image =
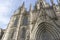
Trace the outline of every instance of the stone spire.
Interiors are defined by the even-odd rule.
[[[24,4],[25,6],[24,1],[21,7],[24,8]]]
[[[30,3],[30,7],[29,11],[32,11],[32,5]]]
[[[21,12],[22,14],[25,10],[25,6],[24,1],[21,7]]]
[[[24,1],[21,6],[21,7],[18,8],[14,13],[14,15],[21,13],[19,12],[26,9],[25,8]]]
[[[30,14],[30,18],[33,18],[32,17],[32,5],[30,3],[30,9],[29,10]],[[32,20],[33,19],[31,19],[31,20]]]

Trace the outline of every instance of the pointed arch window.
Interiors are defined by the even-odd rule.
[[[25,38],[26,34],[26,30],[23,26],[22,31],[21,35],[22,33],[21,38]]]
[[[14,22],[14,26],[16,27],[18,23],[19,17],[16,17],[16,18]]]
[[[29,17],[25,16],[23,18],[23,25],[28,25],[28,18]]]

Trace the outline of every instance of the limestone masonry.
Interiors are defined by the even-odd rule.
[[[18,10],[17,9],[14,13],[14,16],[13,14],[8,25],[6,29],[7,30],[0,29],[0,40],[60,40],[60,0],[57,0],[58,4],[56,4],[52,1],[54,0],[50,0],[50,1],[52,5],[49,4],[44,1],[46,0],[37,0],[37,2],[35,4],[34,9],[32,9],[32,5],[30,5],[30,7],[29,11],[27,11],[24,5],[24,1],[22,5],[22,6],[19,7]]]

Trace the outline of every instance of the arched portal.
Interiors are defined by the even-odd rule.
[[[22,31],[21,38],[25,38],[26,34],[26,30],[23,26]]]
[[[40,24],[39,24],[37,28],[37,30],[35,36],[36,40],[57,40],[59,37],[58,32],[57,32],[55,27],[52,25],[48,23],[44,22]]]

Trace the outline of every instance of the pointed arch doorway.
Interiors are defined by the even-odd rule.
[[[48,23],[44,22],[38,25],[35,37],[36,39],[34,40],[57,40],[59,37],[58,32],[57,32],[55,27],[52,25]]]

